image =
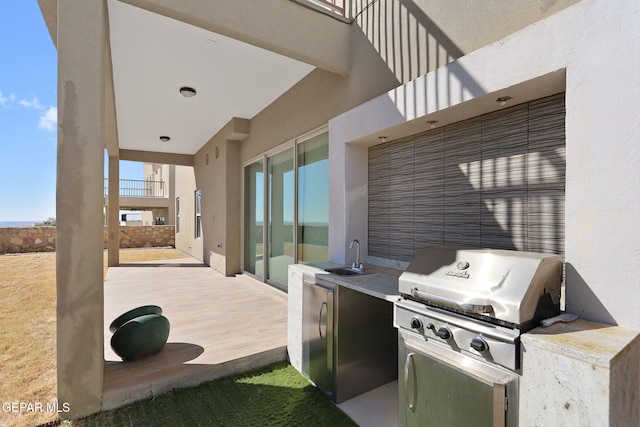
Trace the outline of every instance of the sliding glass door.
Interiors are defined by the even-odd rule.
[[[293,225],[294,221],[294,171],[293,148],[267,158],[269,178],[268,224],[269,224],[267,236],[269,258],[268,259],[267,278],[276,283],[283,286],[287,285],[287,277],[288,265],[294,263]]]
[[[244,271],[279,287],[287,288],[288,265],[295,263],[327,262],[328,258],[328,172],[328,133],[324,132],[291,143],[271,153],[267,153],[257,160],[244,167]]]
[[[245,167],[244,174],[244,270],[261,278],[264,279],[264,210],[264,205],[265,201],[264,196],[265,189],[264,180],[263,161],[259,160]]]
[[[328,260],[329,183],[328,135],[326,132],[298,144],[298,162],[297,223],[298,263],[309,263],[324,262]]]

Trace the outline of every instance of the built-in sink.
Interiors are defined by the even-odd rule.
[[[346,267],[341,267],[331,268],[325,269],[325,271],[333,274],[345,276],[353,275],[357,275],[370,274],[364,271],[344,266]]]

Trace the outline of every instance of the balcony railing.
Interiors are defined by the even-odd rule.
[[[307,0],[319,6],[330,10],[334,12],[343,16],[347,15],[346,5],[347,1],[345,0]]]
[[[163,198],[168,197],[168,192],[166,183],[164,181],[140,180],[120,179],[119,184],[119,197],[152,198]],[[108,179],[104,179],[104,196],[108,196]]]

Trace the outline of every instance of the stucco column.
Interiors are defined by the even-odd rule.
[[[108,185],[108,205],[107,209],[108,239],[108,267],[119,266],[119,239],[120,235],[119,216],[119,158],[116,156],[109,156]]]
[[[103,82],[106,34],[105,3],[101,0],[58,0],[58,148],[57,171],[57,248],[56,252],[57,292],[57,383],[59,404],[68,403],[71,411],[60,416],[75,418],[99,411],[101,406],[104,364],[103,345],[103,317],[104,303],[103,280],[103,232],[104,86]]]
[[[242,229],[244,217],[241,209],[242,181],[242,169],[240,157],[240,141],[227,140],[225,144],[226,170],[225,184],[226,192],[226,201],[225,206],[226,210],[225,267],[224,275],[230,276],[242,272],[242,245],[241,241]]]
[[[175,180],[176,168],[173,164],[169,166],[169,180],[168,184],[169,198],[168,216],[165,221],[165,225],[175,225],[176,208],[176,184]]]

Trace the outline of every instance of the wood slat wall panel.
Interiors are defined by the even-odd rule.
[[[413,237],[414,241],[414,254],[421,246],[430,245],[444,245],[444,172],[445,168],[444,155],[444,129],[440,129],[417,135],[414,141],[414,169],[415,173],[414,188],[414,194],[415,198],[413,215],[414,221]]]
[[[527,231],[529,244],[528,249],[534,251],[551,252],[563,254],[564,250],[566,159],[565,130],[565,110],[564,95],[561,94],[531,102],[529,106],[530,123],[529,133],[528,173],[529,191],[528,204],[529,218]]]
[[[522,250],[564,253],[565,173],[566,163],[564,93],[516,106],[400,140],[388,142],[369,148],[369,255],[409,261],[421,247],[429,245],[467,245]]]
[[[414,255],[413,240],[414,216],[414,187],[415,175],[413,158],[414,154],[414,138],[407,138],[390,143],[389,154],[389,169],[390,173],[389,188],[390,209],[389,242],[391,254],[396,254],[401,260]]]
[[[445,167],[444,182],[444,227],[443,232],[445,245],[466,245],[477,246],[481,245],[481,236],[479,232],[482,206],[481,201],[482,172],[481,165],[481,128],[482,124],[479,118],[470,120],[445,127],[444,132],[445,138],[444,143],[445,147],[444,154]]]
[[[528,104],[522,104],[483,116],[481,133],[482,143],[481,151],[482,163],[482,214],[480,231],[482,246],[518,250],[526,250],[527,244],[527,156],[528,134]]]
[[[375,254],[380,257],[387,258],[391,256],[390,252],[389,239],[390,208],[389,193],[390,186],[389,177],[389,144],[380,144],[369,149],[368,180],[369,193],[368,202],[368,220],[369,228],[368,245],[370,253]]]

